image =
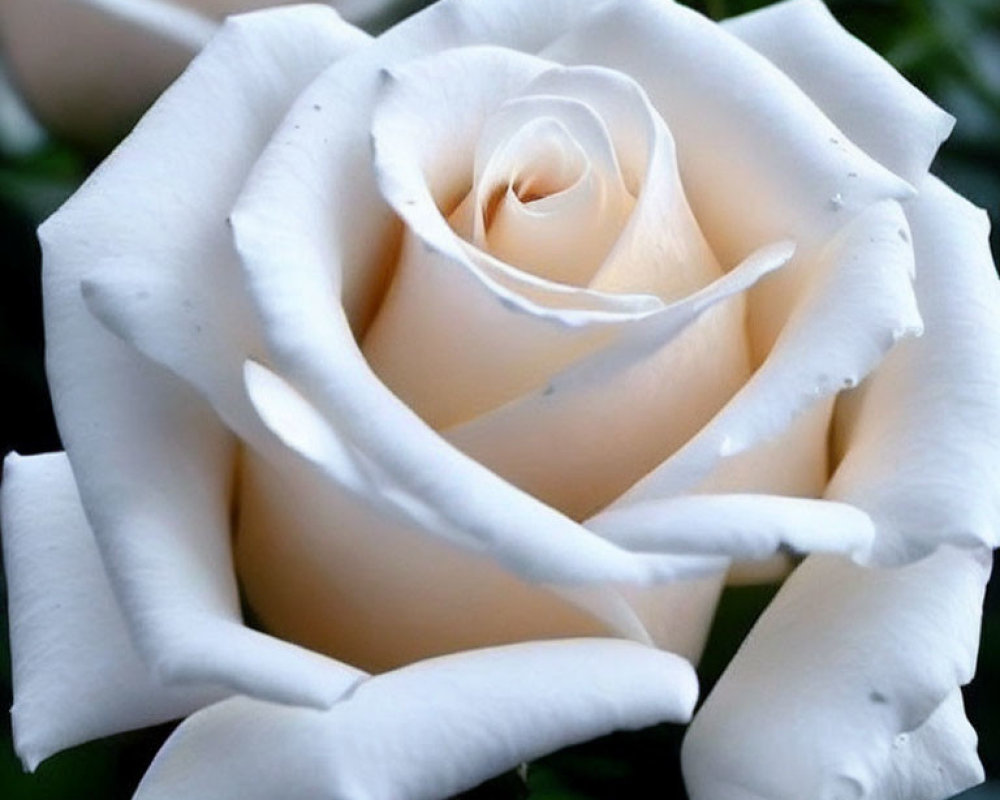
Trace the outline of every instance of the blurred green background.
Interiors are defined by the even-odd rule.
[[[934,171],[979,205],[988,209],[996,224],[1000,201],[1000,3],[996,0],[829,0],[828,5],[847,28],[876,49],[959,120],[956,130],[935,163]],[[43,374],[38,251],[33,229],[74,189],[102,155],[47,136],[30,147],[0,135],[0,245],[3,255],[3,287],[0,291],[0,379],[8,409],[0,421],[0,453],[15,449],[25,454],[60,449]],[[683,730],[674,725],[631,734],[618,734],[558,753],[530,765],[526,773],[505,775],[463,796],[480,800],[523,798],[538,800],[616,800],[651,797],[684,798],[677,753]],[[129,799],[143,772],[171,726],[117,736],[76,748],[47,760],[33,776],[23,774],[12,749],[8,715],[0,714],[0,798],[7,800]],[[965,800],[1000,800],[1000,587],[988,592],[978,677],[966,692],[967,711],[980,735],[980,751],[988,774],[988,783],[961,796]],[[711,687],[747,629],[775,592],[771,587],[727,589],[700,672],[705,690]],[[688,4],[718,19],[768,4],[762,0],[691,0]],[[5,605],[0,613],[0,703],[5,709],[12,703]],[[423,3],[405,0],[376,23],[380,26]],[[994,254],[1000,252],[997,228],[993,232]]]

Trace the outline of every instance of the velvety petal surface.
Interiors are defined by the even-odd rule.
[[[89,740],[183,716],[226,696],[226,690],[210,687],[165,687],[138,656],[127,626],[107,578],[94,538],[85,518],[68,460],[63,453],[26,457],[11,454],[5,461],[0,503],[9,615],[15,705],[11,711],[16,750],[29,771],[55,752]]]
[[[360,673],[242,626],[230,550],[230,504],[235,444],[203,395],[108,332],[85,307],[83,298],[126,337],[176,368],[235,419],[242,396],[242,361],[256,339],[235,266],[225,218],[246,173],[299,87],[359,37],[329,10],[314,5],[234,18],[115,153],[41,230],[49,374],[57,420],[79,483],[81,497],[142,657],[163,680],[221,684],[264,697],[320,704],[330,701],[355,683]],[[216,357],[209,368],[202,356]]]
[[[436,800],[467,789],[492,776],[545,753],[619,729],[639,728],[660,722],[688,719],[698,688],[691,665],[676,656],[631,643],[597,639],[531,643],[464,653],[423,662],[366,681],[348,698],[325,712],[288,708],[240,698],[218,704],[190,718],[171,736],[140,786],[134,800],[174,800],[179,797],[219,800],[269,800],[278,796],[292,800]]]
[[[939,146],[952,130],[954,120],[912,85],[877,53],[846,31],[821,0],[787,0],[723,22],[721,26],[763,55],[796,83],[854,143],[889,169],[915,185],[921,183]]]
[[[974,738],[957,704],[956,691],[974,674],[984,586],[990,570],[990,552],[943,547],[926,559],[895,569],[866,568],[832,556],[811,556],[795,571],[758,622],[692,723],[683,746],[683,767],[690,796],[696,800],[798,800],[803,797],[831,800],[847,797],[869,800],[944,800],[981,779]]]

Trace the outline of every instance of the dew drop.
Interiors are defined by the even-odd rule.
[[[830,198],[830,205],[836,210],[840,210],[844,205],[844,199],[841,193],[837,193]]]

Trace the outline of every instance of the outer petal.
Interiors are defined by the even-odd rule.
[[[933,178],[924,183],[920,196],[907,206],[916,257],[916,292],[926,328],[924,337],[903,343],[893,351],[867,383],[842,408],[834,442],[835,457],[842,458],[826,496],[860,506],[874,517],[879,533],[873,558],[880,563],[897,563],[926,555],[944,540],[963,545],[1000,544],[1000,385],[1000,289],[988,244],[987,216]]]
[[[913,86],[877,53],[845,31],[820,0],[788,0],[726,21],[722,25],[767,58],[801,87],[854,143],[885,166],[915,185],[922,181],[939,146],[952,130],[954,120]]]
[[[972,677],[975,666],[983,591],[989,572],[989,552],[943,548],[924,560],[899,569],[869,569],[828,556],[812,556],[792,575],[749,636],[693,722],[682,749],[685,778],[693,800],[781,800],[853,798],[871,800],[942,800],[981,779],[973,735],[954,706],[956,689]],[[937,772],[936,780],[922,785],[917,776]]]
[[[120,274],[123,284],[152,272],[150,287],[167,291],[118,297],[122,303],[163,305],[173,311],[152,321],[173,345],[172,322],[196,338],[200,328],[185,317],[186,313],[214,314],[213,348],[224,340],[236,362],[227,374],[224,359],[216,364],[221,392],[240,398],[243,347],[253,347],[254,335],[234,271],[225,273],[234,260],[224,219],[246,172],[299,87],[342,50],[349,31],[331,11],[314,5],[232,19],[181,80],[170,90],[114,155],[41,230],[50,382],[60,428],[79,481],[81,497],[142,655],[161,678],[224,684],[269,697],[316,703],[328,702],[358,679],[357,672],[242,627],[231,559],[229,533],[233,442],[208,405],[187,386],[110,335],[84,308],[80,281],[91,272],[110,280],[88,284],[92,298]],[[227,287],[237,287],[205,299],[198,286]],[[192,279],[175,284],[176,274]]]
[[[595,639],[534,643],[470,652],[419,663],[369,680],[348,699],[325,712],[287,708],[239,698],[208,708],[183,724],[160,752],[135,796],[135,800],[174,800],[181,797],[220,800],[315,800],[434,800],[470,788],[489,777],[547,752],[622,728],[638,728],[665,721],[684,721],[690,714],[698,690],[691,666],[674,655],[626,642]]]
[[[17,751],[29,770],[51,754],[84,741],[186,715],[225,696],[226,691],[209,687],[183,688],[161,686],[136,653],[124,619],[110,587],[93,536],[83,514],[69,462],[63,453],[23,458],[13,454],[6,459],[0,501],[8,595],[15,702],[11,712]]]

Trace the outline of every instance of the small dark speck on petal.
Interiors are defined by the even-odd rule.
[[[910,240],[908,232],[904,228],[900,228],[898,231],[899,238],[903,241],[909,243]]]
[[[850,178],[856,178],[858,177],[858,173],[853,171],[847,173],[847,177]]]
[[[556,392],[556,388],[552,383],[546,386],[543,392],[543,396],[550,396]]]
[[[316,111],[320,111],[323,107],[319,104],[313,104],[313,110]]]
[[[873,691],[869,693],[869,698],[872,703],[879,704],[888,704],[889,700],[885,695],[878,691]]]

